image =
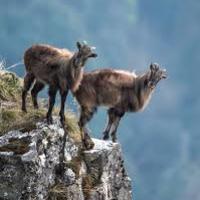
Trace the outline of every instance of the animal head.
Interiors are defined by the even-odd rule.
[[[146,84],[148,88],[153,89],[155,88],[158,82],[162,79],[163,79],[167,78],[166,71],[165,69],[160,69],[160,68],[159,64],[155,63],[151,63],[150,65],[150,69],[148,73],[148,77],[146,81]]]
[[[77,42],[78,53],[77,51],[74,61],[75,66],[78,67],[83,67],[88,59],[89,58],[93,58],[97,57],[97,54],[92,51],[96,48],[94,47],[92,47],[84,43],[84,44],[79,43],[81,42]]]

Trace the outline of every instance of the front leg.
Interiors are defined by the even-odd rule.
[[[65,113],[64,115],[65,109],[65,103],[68,92],[68,89],[64,90],[61,90],[60,88],[61,102],[61,106],[59,116],[60,114],[60,120],[62,125],[64,126],[65,122]]]
[[[53,122],[52,117],[52,113],[53,107],[55,103],[55,99],[57,91],[57,87],[53,86],[50,86],[49,89],[49,108],[47,114],[47,122],[48,124],[52,124]]]
[[[43,89],[45,85],[42,83],[38,81],[36,81],[34,85],[34,86],[31,91],[32,101],[35,109],[38,109],[38,105],[37,98],[38,93]]]
[[[81,107],[81,111],[80,118],[78,123],[81,131],[81,137],[82,141],[86,148],[87,149],[92,149],[94,145],[94,144],[90,138],[87,130],[85,126],[86,126],[86,125],[91,119],[93,115],[96,110],[96,108],[91,108]]]

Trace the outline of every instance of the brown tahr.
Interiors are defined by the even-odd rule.
[[[84,73],[80,86],[74,93],[74,95],[80,105],[81,111],[79,122],[80,128],[88,135],[85,125],[91,119],[98,106],[103,106],[108,107],[108,123],[106,128],[103,133],[104,136],[103,139],[109,139],[109,135],[113,136],[111,141],[116,142],[116,133],[120,120],[125,113],[126,112],[135,112],[143,110],[146,107],[157,84],[161,79],[166,78],[166,70],[161,70],[158,64],[151,64],[150,68],[147,72],[142,75],[138,76],[134,73],[127,72],[127,71],[107,69],[98,70],[88,73]]]
[[[30,88],[34,82],[34,85],[31,92],[34,108],[38,108],[37,96],[38,92],[44,88],[45,84],[49,84],[49,106],[47,114],[47,119],[48,123],[52,123],[52,110],[55,103],[55,99],[57,91],[59,90],[61,97],[61,103],[60,116],[62,124],[65,120],[64,113],[64,108],[65,102],[69,89],[74,92],[78,89],[83,75],[83,68],[88,58],[97,56],[97,54],[92,51],[93,48],[85,44],[77,43],[78,51],[74,53],[66,49],[61,49],[48,45],[42,45],[40,44],[31,46],[30,48],[25,51],[24,57],[24,61],[26,72],[24,79],[24,85],[22,93],[22,110],[26,112],[26,99],[27,93]]]

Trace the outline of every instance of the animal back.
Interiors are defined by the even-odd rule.
[[[24,60],[25,66],[27,71],[31,71],[31,68],[35,66],[45,65],[54,66],[58,66],[62,64],[68,59],[73,56],[73,53],[72,53],[66,49],[61,49],[48,45],[33,45],[33,46],[26,50],[24,56]]]

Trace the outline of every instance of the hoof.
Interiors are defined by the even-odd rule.
[[[47,122],[49,125],[53,124],[53,120],[52,117],[47,117]]]
[[[103,138],[103,140],[109,140],[109,136],[108,135],[104,135]]]
[[[102,139],[104,140],[108,140],[109,138],[109,132],[107,131],[105,131],[102,133],[103,137]]]
[[[27,113],[27,109],[24,107],[22,107],[22,111],[25,113]]]
[[[34,105],[34,109],[37,109],[35,110],[39,109],[39,106],[38,105]]]
[[[94,147],[94,143],[90,137],[89,135],[86,135],[83,141],[83,145],[85,150],[90,150]]]
[[[112,141],[113,143],[117,143],[117,138],[113,138]]]
[[[84,148],[85,150],[89,150],[93,149],[94,145],[94,143],[92,141],[88,142],[89,141],[84,141]]]
[[[103,132],[103,140],[108,140],[109,138],[109,133],[107,132]]]

